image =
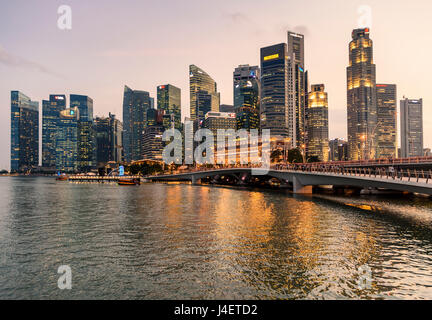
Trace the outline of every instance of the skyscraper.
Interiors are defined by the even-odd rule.
[[[278,44],[262,48],[260,53],[261,69],[261,129],[271,129],[271,135],[286,138],[295,136],[295,115],[289,114],[288,101],[288,66],[287,43]]]
[[[329,149],[330,153],[329,157],[330,161],[347,161],[348,159],[347,150],[348,144],[345,140],[337,138],[336,139],[330,140],[329,143]]]
[[[33,167],[38,166],[39,162],[39,106],[38,102],[31,101],[31,99],[19,91],[11,91],[11,172],[21,172],[29,170]]]
[[[289,74],[288,78],[289,82],[288,89],[288,93],[289,123],[293,125],[293,127],[295,122],[295,130],[291,129],[290,136],[292,140],[293,146],[302,146],[306,141],[306,112],[308,100],[307,96],[308,90],[308,74],[305,70],[304,35],[288,31],[287,52],[289,58],[288,65],[288,70]]]
[[[315,156],[321,161],[328,161],[329,157],[329,142],[328,135],[329,137],[328,120],[328,99],[327,94],[324,90],[324,84],[319,84],[317,85],[312,85],[309,95],[309,99],[307,112],[308,126],[308,157]]]
[[[194,65],[190,65],[189,68],[190,90],[190,117],[192,121],[198,120],[199,107],[204,105],[207,110],[208,106],[208,101],[210,101],[210,109],[217,112],[219,110],[220,100],[220,95],[217,91],[217,85],[215,81],[205,72],[201,69]],[[207,112],[202,111],[202,121],[206,113]],[[199,99],[204,100],[200,102]]]
[[[88,172],[96,167],[96,142],[93,119],[93,100],[89,97],[85,95],[70,94],[70,109],[76,108],[79,110],[78,133],[78,170],[84,172]]]
[[[48,100],[43,100],[42,103],[42,166],[46,168],[52,168],[56,166],[56,148],[55,144],[56,142],[57,124],[60,114],[60,112],[66,109],[66,95],[50,95]]]
[[[59,119],[57,123],[56,146],[56,170],[67,173],[73,173],[79,171],[79,146],[80,134],[79,130],[80,112],[78,106],[60,111]]]
[[[148,92],[144,91],[133,90],[126,86],[124,87],[123,109],[123,140],[125,161],[128,162],[139,160],[142,158],[142,142],[143,133],[146,123],[146,118],[147,110],[150,109],[150,98]]]
[[[112,114],[110,112],[108,117],[96,117],[95,122],[95,126],[97,146],[97,163],[98,167],[103,167],[109,162],[121,163],[122,159],[122,123]]]
[[[158,110],[163,110],[168,117],[172,119],[174,128],[181,130],[181,90],[178,88],[170,84],[165,85],[161,85],[157,87],[157,106]]]
[[[415,100],[406,98],[400,102],[401,126],[401,157],[403,158],[414,157],[423,155],[423,128],[422,105],[422,99]]]
[[[375,158],[377,119],[376,86],[376,69],[373,60],[373,45],[372,41],[369,37],[369,28],[363,29],[355,29],[352,33],[352,40],[349,45],[349,65],[347,68],[347,111],[348,133],[348,151],[350,160],[368,159]]]
[[[376,158],[397,158],[397,111],[396,102],[397,98],[396,85],[392,84],[376,84],[377,106],[377,139]]]
[[[259,80],[260,76],[260,70],[258,66],[241,65],[235,69],[233,74],[234,94],[234,106],[237,116],[237,129],[259,129],[260,125],[260,84]]]
[[[164,127],[164,119],[165,111],[157,109],[149,109],[147,112],[147,124],[145,128],[143,133],[142,148],[142,159],[162,161],[162,156],[164,145],[164,141],[162,140],[163,132],[168,128]],[[170,120],[165,125],[170,127]],[[169,120],[172,117],[168,117]]]

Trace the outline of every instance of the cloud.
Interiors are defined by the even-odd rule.
[[[54,76],[63,78],[63,76],[55,72],[54,72],[40,64],[11,54],[4,49],[4,48],[0,46],[0,63],[7,66],[20,68],[37,71],[43,73],[48,74]]]

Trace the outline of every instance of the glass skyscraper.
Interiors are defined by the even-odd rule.
[[[50,95],[48,100],[43,100],[42,103],[42,166],[46,168],[55,168],[56,164],[56,148],[55,144],[56,142],[57,124],[60,114],[60,112],[66,109],[66,95]]]
[[[143,134],[146,124],[146,120],[147,110],[151,108],[150,96],[148,92],[144,91],[133,90],[125,85],[124,91],[123,106],[123,134],[124,156],[126,162],[130,163],[130,162],[142,159]]]
[[[423,102],[422,98],[415,100],[406,98],[400,102],[401,126],[401,157],[403,158],[414,157],[423,155]]]
[[[219,111],[220,99],[220,95],[217,91],[217,85],[215,81],[205,72],[201,69],[194,65],[190,65],[189,68],[190,90],[190,119],[193,121],[198,120],[203,120],[205,115],[209,111]],[[201,118],[197,117],[199,112],[201,114]]]
[[[11,172],[23,172],[29,170],[34,167],[38,166],[39,162],[39,106],[38,102],[31,101],[31,99],[19,91],[11,91]]]
[[[376,84],[377,106],[377,139],[376,158],[396,158],[397,156],[397,89],[395,84]]]
[[[95,122],[95,126],[97,146],[97,167],[104,167],[108,162],[112,162],[119,163],[122,161],[122,123],[112,114],[110,112],[108,117],[96,117]]]
[[[371,159],[375,158],[376,146],[377,113],[376,90],[376,69],[373,60],[373,45],[372,41],[369,37],[369,28],[355,29],[352,33],[352,40],[349,45],[349,65],[347,68],[347,112],[348,134],[348,151],[350,160]]]
[[[56,170],[65,173],[73,173],[79,171],[79,150],[78,150],[80,135],[79,129],[80,113],[78,107],[71,108],[60,111],[59,119],[57,123],[56,146]]]
[[[181,129],[181,90],[173,85],[168,84],[166,85],[161,85],[157,87],[157,106],[158,110],[164,110],[165,115],[169,116],[170,121],[173,120],[173,127],[179,130]]]
[[[312,85],[309,95],[309,99],[307,112],[308,126],[308,150],[307,152],[309,157],[316,156],[321,161],[329,161],[329,142],[328,135],[329,137],[328,118],[328,99],[327,94],[324,90],[324,84],[319,84],[317,85]]]
[[[96,167],[96,140],[93,119],[93,101],[89,96],[72,94],[70,96],[70,108],[78,108],[79,112],[78,133],[79,134],[78,141],[78,170],[84,172],[88,172]]]

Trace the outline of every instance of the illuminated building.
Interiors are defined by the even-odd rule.
[[[235,69],[233,74],[234,94],[234,107],[237,119],[237,129],[245,129],[247,130],[260,128],[260,84],[259,80],[260,76],[260,70],[258,66],[241,65]]]
[[[423,132],[422,99],[415,100],[406,98],[400,102],[401,134],[401,157],[403,158],[414,157],[423,155]]]
[[[217,85],[215,81],[205,72],[201,69],[194,65],[190,65],[189,69],[190,89],[190,119],[193,121],[198,119],[199,107],[204,108],[209,111],[219,111],[220,99],[220,95],[217,91]],[[202,121],[206,113],[204,110],[201,110]],[[205,101],[199,101],[200,99]],[[210,108],[208,105],[210,102]]]
[[[308,74],[305,70],[304,35],[288,31],[287,52],[289,58],[288,63],[288,84],[288,95],[289,123],[292,124],[292,129],[290,129],[290,135],[293,145],[298,147],[306,143],[306,112],[308,100],[307,96],[308,86]]]
[[[164,134],[165,129],[163,125],[164,117],[164,110],[149,109],[147,112],[148,125],[145,128],[143,133],[142,148],[142,159],[149,160],[158,160],[162,161],[162,155],[165,144],[162,140],[163,132]]]
[[[205,116],[205,119],[203,123],[203,127],[212,131],[214,135],[214,136],[216,140],[217,134],[217,130],[220,129],[232,129],[236,130],[236,117],[235,113],[212,112],[208,112]]]
[[[377,106],[377,127],[376,131],[377,137],[376,158],[396,158],[397,154],[397,111],[396,102],[397,98],[396,85],[392,84],[376,84]]]
[[[38,102],[31,101],[30,98],[19,91],[11,91],[11,172],[23,172],[39,165],[39,106]]]
[[[57,122],[59,118],[60,112],[66,108],[66,95],[50,95],[48,100],[43,100],[42,103],[42,166],[46,168],[55,168],[56,150],[55,142],[56,143]]]
[[[78,133],[79,131],[78,146],[78,170],[82,172],[88,172],[96,167],[96,141],[93,120],[93,101],[89,96],[70,94],[70,108],[78,108],[79,112]]]
[[[352,33],[352,40],[349,45],[349,65],[347,68],[347,112],[348,134],[348,151],[350,160],[371,159],[375,158],[377,115],[376,90],[376,69],[373,60],[373,45],[372,41],[369,37],[369,28],[363,29],[355,29]]]
[[[80,134],[79,130],[80,112],[78,107],[71,108],[60,111],[59,118],[57,123],[56,146],[56,170],[61,172],[72,173],[77,172],[79,168],[79,144]]]
[[[330,154],[329,155],[329,160],[332,161],[347,161],[348,159],[348,144],[346,140],[335,138],[337,139],[330,140],[329,143],[329,150]]]
[[[295,131],[295,122],[293,118],[289,116],[288,99],[288,66],[287,43],[278,44],[262,48],[260,52],[261,70],[261,129],[270,129],[271,136],[279,136],[285,138],[292,138]]]
[[[124,155],[125,161],[129,163],[132,161],[140,160],[142,156],[143,132],[146,125],[146,118],[147,110],[151,108],[150,96],[148,92],[144,91],[133,90],[126,86],[124,87],[123,109],[123,137]]]
[[[329,133],[328,122],[328,99],[327,94],[324,90],[324,84],[319,84],[317,85],[312,85],[309,95],[309,99],[307,112],[308,126],[308,141],[307,152],[309,157],[315,156],[319,158],[320,161],[328,161],[329,157],[329,142],[328,137]]]
[[[97,147],[97,166],[102,167],[106,166],[108,162],[113,162],[118,163],[122,162],[122,123],[112,114],[110,112],[108,117],[96,117],[95,122],[95,127]]]
[[[173,85],[168,84],[166,85],[161,85],[157,87],[157,110],[163,110],[170,121],[172,120],[174,128],[181,129],[181,90]],[[171,125],[167,126],[171,128]]]

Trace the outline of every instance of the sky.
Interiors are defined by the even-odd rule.
[[[348,62],[348,47],[352,30],[368,21],[374,46],[374,60],[377,71],[377,83],[397,83],[398,100],[405,96],[409,98],[423,98],[424,134],[425,147],[432,147],[432,110],[429,106],[432,99],[429,80],[432,69],[431,50],[432,2],[428,0],[403,1],[399,0],[317,0],[301,1],[279,0],[169,0],[161,1],[139,0],[60,0],[0,0],[0,168],[10,169],[10,90],[18,90],[40,103],[51,94],[84,94],[94,99],[94,115],[105,116],[110,112],[122,119],[123,88],[125,84],[133,89],[149,91],[152,97],[156,97],[156,86],[171,83],[182,89],[182,117],[189,115],[189,85],[188,68],[190,64],[195,64],[207,72],[217,82],[222,104],[233,104],[232,74],[235,67],[241,64],[259,65],[259,48],[287,41],[287,30],[305,34],[305,62],[311,84],[324,83],[329,96],[329,138],[346,138],[346,69]],[[63,30],[58,27],[60,5],[70,5],[72,16],[71,30]],[[371,9],[371,21],[365,20],[364,5]]]

